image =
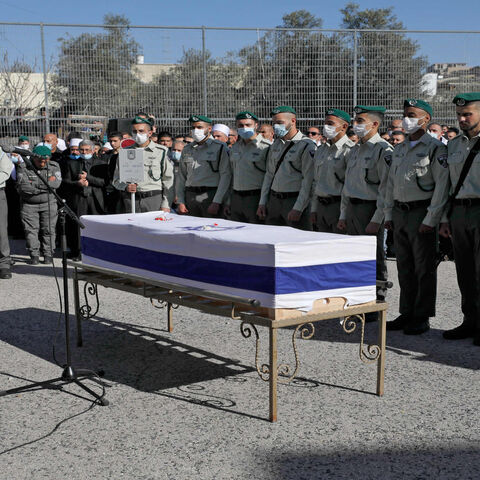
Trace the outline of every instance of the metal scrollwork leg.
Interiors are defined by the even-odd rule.
[[[160,309],[167,308],[167,328],[169,333],[173,332],[173,310],[174,310],[178,309],[179,305],[176,305],[169,302],[165,300],[150,298],[150,301],[154,308]]]
[[[167,302],[162,300],[151,298],[150,297],[150,301],[153,307],[159,309],[165,308],[167,306]]]
[[[377,345],[370,344],[365,347],[364,341],[365,319],[365,315],[363,314],[351,315],[353,316],[346,317],[343,323],[343,328],[346,333],[349,334],[353,333],[356,329],[357,325],[357,321],[359,321],[361,325],[361,339],[359,351],[359,355],[362,362],[367,363],[371,363],[376,362],[379,358],[381,354],[381,347]]]
[[[308,323],[304,324],[298,325],[292,335],[292,343],[295,359],[295,367],[293,371],[289,364],[280,364],[278,367],[278,372],[279,376],[278,382],[284,384],[290,383],[297,375],[300,363],[298,356],[298,351],[296,343],[296,338],[299,332],[300,334],[300,338],[306,340],[310,339],[313,337],[315,330],[313,323]]]
[[[278,383],[285,384],[290,383],[296,376],[299,368],[299,364],[298,352],[296,342],[296,338],[299,332],[300,334],[300,338],[307,340],[313,337],[314,333],[314,325],[310,323],[298,325],[292,335],[292,342],[295,359],[295,367],[293,371],[291,366],[286,363],[279,364],[276,368],[278,379]],[[256,338],[256,342],[255,363],[258,374],[264,381],[268,381],[270,377],[270,367],[266,364],[259,365],[259,344],[260,344],[258,331],[253,324],[242,322],[240,329],[244,338],[250,338],[253,332]]]
[[[266,364],[259,365],[259,351],[260,343],[258,331],[254,324],[243,322],[240,325],[240,329],[241,333],[244,338],[250,338],[254,332],[255,336],[255,364],[257,372],[260,377],[263,381],[269,381],[270,373],[270,367]]]
[[[89,319],[93,317],[97,314],[99,310],[99,306],[98,287],[96,284],[87,282],[84,286],[83,295],[84,293],[85,304],[79,307],[79,315],[84,319]],[[93,297],[95,302],[94,308],[89,304],[89,297]]]

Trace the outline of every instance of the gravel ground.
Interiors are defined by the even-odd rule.
[[[268,422],[268,385],[259,379],[254,369],[254,341],[241,337],[238,322],[197,312],[180,307],[174,314],[175,326],[173,334],[166,332],[166,314],[141,297],[100,287],[101,307],[97,318],[84,322],[84,347],[72,349],[75,367],[104,369],[108,407],[94,405],[75,384],[61,390],[45,389],[0,398],[0,479],[286,479],[478,479],[480,466],[479,379],[480,349],[467,340],[449,343],[441,338],[442,329],[454,327],[461,321],[459,294],[453,262],[444,262],[439,266],[438,311],[429,333],[411,338],[397,332],[388,333],[384,398],[375,397],[376,365],[363,365],[358,358],[359,332],[346,336],[337,321],[320,322],[313,340],[298,340],[301,367],[298,380],[287,386],[279,386],[279,420],[275,425]],[[64,361],[63,330],[52,266],[27,266],[22,240],[13,242],[15,263],[12,281],[0,281],[0,390],[59,376],[62,370],[53,359],[52,344],[60,364]],[[279,332],[279,360],[292,361],[291,329]],[[397,315],[398,285],[389,292],[389,320]],[[376,325],[367,324],[366,339],[376,339]],[[267,354],[266,331],[260,328],[264,360]],[[389,274],[396,284],[395,262],[389,262]],[[101,387],[91,379],[85,383],[98,392]]]

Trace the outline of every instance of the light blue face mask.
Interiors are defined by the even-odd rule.
[[[181,156],[181,152],[177,151],[171,151],[170,154],[171,159],[178,162],[179,161]]]
[[[81,154],[80,157],[85,160],[88,160],[92,158],[93,154]]]
[[[73,160],[78,160],[80,157],[80,155],[71,154],[70,153],[69,158]]]
[[[46,143],[44,141],[43,145],[47,147],[51,150],[52,150],[52,144]]]
[[[274,132],[276,137],[282,138],[288,134],[289,130],[282,124],[274,124]]]
[[[254,136],[255,132],[254,128],[250,127],[247,127],[243,128],[238,128],[237,130],[238,134],[241,138],[245,139],[252,138],[250,137]]]

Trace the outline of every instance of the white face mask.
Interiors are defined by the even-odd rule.
[[[368,134],[371,130],[371,128],[369,129],[367,129],[367,124],[356,124],[354,125],[353,126],[353,130],[355,134],[362,138]]]
[[[438,139],[438,137],[437,133],[436,133],[432,131],[427,131],[428,135],[429,135],[434,138],[437,139]]]
[[[323,128],[323,135],[329,140],[330,140],[336,137],[338,133],[336,127],[332,125],[324,125]]]
[[[19,147],[23,149],[29,150],[30,149],[30,145],[27,143],[23,143],[25,144],[20,144]]]
[[[200,128],[195,128],[191,131],[193,139],[197,142],[200,142],[205,139],[207,135],[206,134],[204,129]]]
[[[402,125],[404,129],[407,134],[412,134],[419,130],[421,127],[421,125],[417,125],[419,121],[425,117],[417,118],[404,117],[402,121]]]
[[[146,143],[148,139],[148,134],[144,133],[135,133],[135,134],[133,138],[135,142],[139,145],[142,145]]]

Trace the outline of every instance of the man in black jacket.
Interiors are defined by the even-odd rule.
[[[78,216],[90,214],[96,215],[106,213],[105,208],[104,191],[109,182],[108,177],[108,165],[106,161],[94,155],[94,143],[88,140],[84,140],[79,144],[80,159],[69,159],[64,168],[64,175],[63,182],[67,203]],[[80,255],[80,234],[78,226],[67,218],[67,243],[70,249],[70,257],[74,259],[79,259]]]

